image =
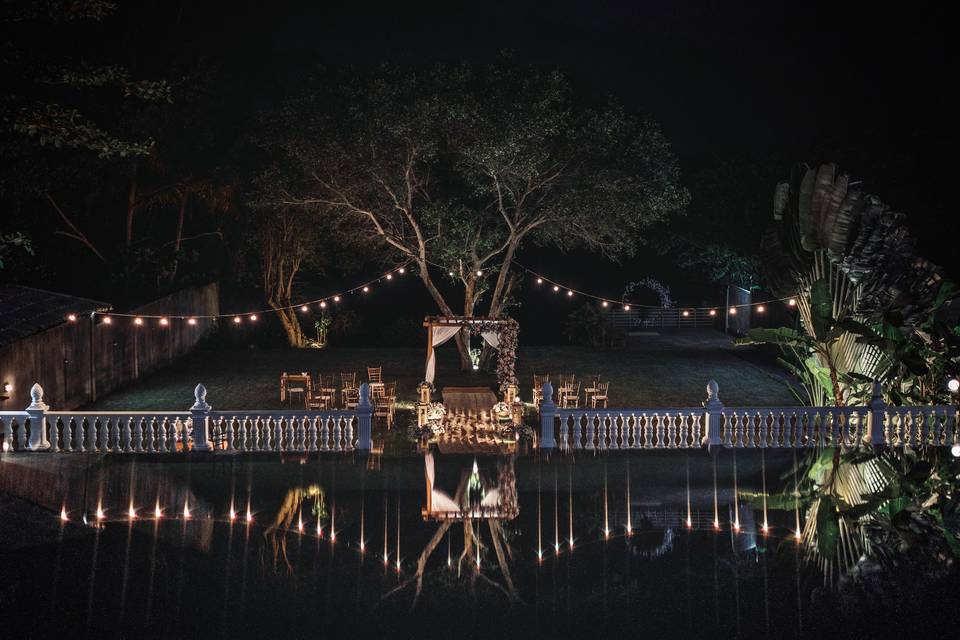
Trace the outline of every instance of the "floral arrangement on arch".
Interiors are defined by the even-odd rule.
[[[499,344],[497,351],[497,361],[496,372],[500,393],[505,393],[508,386],[512,384],[517,384],[517,379],[515,373],[516,351],[518,343],[519,325],[513,318],[506,318],[495,321],[478,321],[469,325],[472,334],[481,334],[487,332],[497,333]]]

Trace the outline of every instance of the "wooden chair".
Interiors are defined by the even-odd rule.
[[[600,374],[591,375],[584,389],[584,393],[585,407],[591,405],[591,398],[597,391],[600,380]]]
[[[596,391],[592,394],[591,399],[592,407],[597,408],[599,403],[602,403],[603,408],[608,408],[608,398],[609,382],[598,382],[596,385]]]
[[[371,392],[371,399],[375,390],[382,390],[383,386],[382,373],[382,367],[378,366],[379,367],[367,367],[367,372],[368,382]]]
[[[356,380],[357,376],[357,372],[340,372],[341,386],[342,389],[350,389],[358,387]]]
[[[392,426],[395,411],[396,395],[396,382],[390,382],[371,390],[371,396],[374,407],[374,418],[384,418],[389,430]]]
[[[532,400],[535,407],[538,407],[542,400],[542,387],[544,383],[550,381],[550,374],[539,375],[534,373],[533,378]]]
[[[342,390],[343,408],[347,410],[355,409],[358,405],[359,401],[359,389],[355,387],[353,388],[346,388]]]
[[[316,385],[314,389],[314,396],[325,405],[324,408],[331,409],[335,406],[337,389],[336,388],[336,380],[334,375],[326,375],[318,373],[316,380]]]
[[[579,401],[580,383],[571,381],[561,387],[561,408],[579,408]]]
[[[302,403],[306,406],[306,402],[311,386],[311,378],[309,373],[305,372],[298,374],[289,374],[285,372],[281,376],[281,401],[287,400],[291,404],[294,395],[298,395]]]

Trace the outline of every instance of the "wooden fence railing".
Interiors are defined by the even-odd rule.
[[[206,401],[206,389],[200,383],[196,386],[193,406],[187,411],[132,412],[76,411],[52,411],[43,401],[43,389],[35,383],[31,389],[31,405],[24,411],[0,412],[3,451],[93,452],[98,453],[179,453],[190,451],[237,452],[298,452],[368,450],[372,448],[371,425],[373,412],[367,384],[360,385],[358,407],[354,410],[328,411],[265,410],[243,411],[215,411]]]
[[[870,404],[858,407],[725,407],[720,400],[717,382],[711,380],[707,387],[708,397],[700,407],[670,408],[558,408],[553,400],[553,388],[549,382],[542,386],[543,400],[540,404],[540,447],[546,449],[677,449],[716,446],[742,448],[799,448],[823,446],[857,447],[862,445],[899,447],[950,446],[960,444],[960,409],[949,405],[906,407],[885,405],[879,383],[875,384]]]

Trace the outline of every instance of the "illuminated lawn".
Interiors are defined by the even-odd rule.
[[[575,346],[553,347],[522,346],[518,350],[517,370],[523,399],[529,399],[533,373],[575,373],[581,378],[598,373],[611,382],[611,407],[696,406],[706,397],[705,386],[710,378],[718,381],[722,401],[729,406],[796,405],[774,363],[745,348],[734,348],[722,334],[709,330],[683,330],[668,334],[633,336],[625,349],[595,350]],[[354,371],[365,380],[365,366],[382,366],[384,379],[397,381],[401,409],[415,400],[416,387],[423,377],[425,352],[418,348],[330,348],[322,350],[301,350],[202,346],[186,358],[94,403],[91,408],[110,410],[187,410],[192,403],[194,385],[202,382],[208,390],[208,402],[216,409],[265,409],[282,407],[279,397],[279,375],[283,370],[334,373]],[[455,347],[447,345],[438,349],[437,387],[495,384],[494,376],[486,374],[459,374]]]

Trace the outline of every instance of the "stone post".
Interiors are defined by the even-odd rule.
[[[705,410],[704,418],[706,427],[703,443],[711,448],[715,446],[718,447],[722,445],[721,432],[722,411],[724,407],[723,403],[719,400],[719,392],[718,383],[714,380],[709,380],[707,387],[708,398],[702,403]]]
[[[207,404],[206,399],[207,392],[205,388],[202,384],[198,384],[195,388],[195,402],[190,411],[192,416],[193,434],[192,432],[193,446],[193,450],[198,451],[208,451],[213,448],[209,439],[208,428],[208,415],[212,408]]]
[[[372,448],[372,418],[374,409],[371,404],[369,394],[369,386],[366,382],[359,386],[359,396],[356,411],[358,430],[358,441],[357,446],[359,450],[369,452]]]
[[[869,443],[876,449],[880,449],[886,444],[886,440],[884,427],[887,406],[883,399],[881,383],[874,381],[871,399],[868,405],[870,410],[869,417]]]
[[[542,389],[542,398],[539,409],[540,413],[541,432],[540,437],[540,449],[552,449],[556,447],[556,443],[554,433],[555,426],[556,406],[553,400],[553,387],[549,381],[543,384]]]
[[[418,393],[419,399],[416,407],[417,415],[417,424],[418,428],[422,428],[427,422],[427,417],[431,400],[431,393],[432,391],[430,383],[424,381],[418,387]]]
[[[45,412],[50,409],[43,401],[43,389],[37,382],[30,388],[31,403],[25,410],[29,416],[30,426],[29,442],[27,448],[31,451],[37,451],[49,449],[51,445],[47,438]]]

